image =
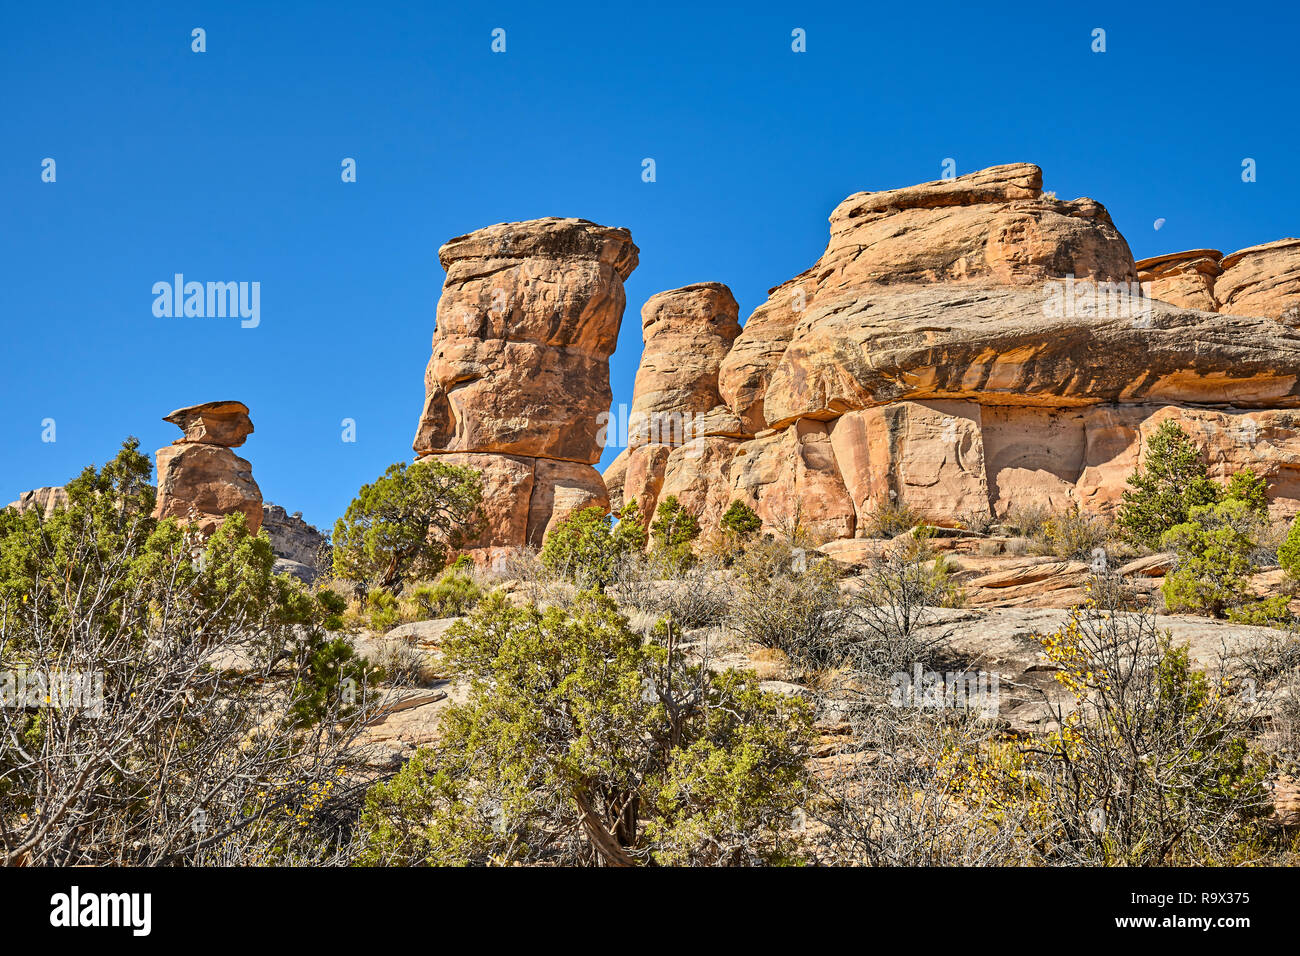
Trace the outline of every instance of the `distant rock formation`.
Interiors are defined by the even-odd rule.
[[[1300,327],[1300,239],[1288,238],[1237,251],[1225,257],[1218,250],[1196,250],[1153,257],[1136,263],[1140,278],[1154,297],[1179,306],[1234,315],[1263,316]]]
[[[604,474],[613,507],[634,496],[646,511],[671,493],[712,527],[732,499],[744,500],[772,530],[798,522],[825,541],[863,537],[879,508],[905,505],[936,525],[1004,515],[1015,506],[1113,510],[1155,427],[1173,417],[1205,447],[1212,475],[1221,477],[1248,465],[1267,478],[1274,511],[1288,515],[1300,508],[1300,335],[1284,321],[1296,293],[1295,239],[1221,257],[1211,249],[1142,263],[1158,301],[1139,294],[1139,266],[1103,206],[1088,198],[1064,202],[1043,191],[1039,168],[1017,163],[914,187],[850,196],[832,212],[827,250],[811,269],[773,289],[728,348],[719,350],[713,306],[668,309],[669,336],[655,327],[667,303],[699,301],[701,285],[659,294],[646,303],[645,352],[633,405],[693,415],[700,428],[692,441],[630,442]],[[721,407],[702,413],[714,381]],[[665,375],[671,349],[683,355],[682,366]]]
[[[426,397],[413,446],[418,457],[438,456],[441,461],[481,471],[484,481],[484,531],[468,548],[480,560],[490,560],[503,549],[540,544],[546,531],[568,512],[591,505],[609,507],[604,484],[593,466],[602,453],[601,426],[612,400],[607,362],[615,348],[625,302],[623,282],[637,265],[637,250],[627,230],[608,228],[581,219],[548,219],[494,225],[448,241],[438,252],[446,273],[425,380]]]
[[[66,507],[68,503],[68,497],[63,487],[59,486],[35,488],[21,494],[18,500],[10,503],[5,507],[24,512],[31,510],[37,510],[46,518],[52,515],[56,508]]]
[[[318,572],[318,559],[328,540],[327,536],[302,518],[301,511],[289,515],[283,507],[264,501],[261,528],[267,532],[276,558],[275,571],[288,573],[308,582],[314,580]]]
[[[264,518],[261,491],[253,479],[250,463],[233,452],[230,448],[241,445],[253,430],[247,407],[239,402],[219,401],[178,409],[163,418],[183,429],[184,437],[156,452],[158,490],[154,518],[161,519],[170,517],[210,535],[230,513],[243,512],[252,533],[256,534]]]

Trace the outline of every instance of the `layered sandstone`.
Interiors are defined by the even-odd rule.
[[[615,348],[625,302],[623,283],[637,264],[637,250],[627,230],[608,228],[584,220],[553,218],[491,226],[447,242],[438,253],[447,274],[438,306],[432,353],[425,375],[426,396],[413,447],[419,457],[437,455],[448,463],[474,468],[484,477],[484,529],[469,550],[487,557],[509,548],[540,544],[547,530],[569,511],[591,505],[609,507],[604,485],[593,467],[603,449],[603,428],[611,403],[608,361]]]
[[[183,429],[184,437],[156,452],[158,487],[154,518],[172,518],[205,534],[212,534],[229,514],[244,513],[250,531],[256,535],[263,520],[263,501],[249,462],[235,454],[230,448],[240,446],[253,430],[247,407],[238,402],[223,401],[207,403],[175,410],[163,419]]]
[[[1289,238],[1247,248],[1225,256],[1216,250],[1197,250],[1160,256],[1137,262],[1140,278],[1153,297],[1180,306],[1241,316],[1263,316],[1292,325],[1300,325],[1300,239]]]
[[[1142,262],[1141,278],[1158,301],[1138,295],[1139,266],[1102,206],[1089,198],[1063,202],[1041,191],[1041,173],[1020,163],[921,186],[852,196],[833,210],[828,249],[811,269],[773,289],[718,364],[718,394],[741,428],[680,444],[632,446],[605,473],[614,505],[635,497],[644,508],[673,493],[710,527],[734,498],[751,505],[771,530],[799,524],[826,542],[863,537],[880,508],[905,504],[938,525],[1003,515],[1018,505],[1111,511],[1158,423],[1172,416],[1201,443],[1216,477],[1249,465],[1266,477],[1274,510],[1286,515],[1300,509],[1300,335],[1283,318],[1292,294],[1291,246],[1278,242],[1226,257],[1205,249]],[[674,337],[688,340],[691,326],[683,322]]]

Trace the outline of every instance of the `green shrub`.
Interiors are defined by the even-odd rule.
[[[1277,556],[1279,564],[1291,578],[1300,578],[1300,515],[1293,520],[1284,541],[1278,549]]]
[[[786,825],[807,784],[806,751],[811,729],[811,710],[801,700],[761,691],[751,674],[715,673],[668,651],[674,635],[662,624],[649,639],[632,629],[608,597],[587,591],[571,607],[513,608],[498,596],[486,599],[470,618],[455,625],[443,647],[446,663],[469,686],[467,702],[447,708],[437,749],[419,754],[391,782],[378,784],[368,793],[359,826],[366,864],[466,864],[745,865],[786,862],[793,851]]]
[[[1168,420],[1161,424],[1149,440],[1143,467],[1128,478],[1130,488],[1123,493],[1117,524],[1129,541],[1153,549],[1160,547],[1161,536],[1173,527],[1186,521],[1192,508],[1216,503],[1221,497],[1221,488],[1210,480],[1201,450],[1175,422]]]
[[[602,590],[614,582],[620,564],[627,556],[645,550],[646,534],[643,520],[634,498],[612,517],[596,506],[573,512],[560,521],[547,536],[540,555],[541,564],[548,570],[574,581],[581,587]]]
[[[1247,468],[1232,475],[1224,488],[1223,497],[1228,500],[1241,501],[1262,518],[1266,518],[1268,513],[1267,493],[1267,483],[1264,478],[1256,475],[1252,469]]]
[[[1278,627],[1290,624],[1295,619],[1289,610],[1290,598],[1284,594],[1268,598],[1252,601],[1235,608],[1228,609],[1227,614],[1228,619],[1236,623],[1260,626]]]
[[[719,524],[722,532],[742,542],[756,534],[761,530],[762,522],[758,514],[743,502],[739,500],[733,500],[727,510],[721,518]]]
[[[866,520],[866,537],[875,538],[893,538],[923,523],[923,518],[920,512],[905,504],[897,502],[892,498],[881,503],[870,512]]]
[[[1232,499],[1216,504],[1191,507],[1187,520],[1164,532],[1159,544],[1178,555],[1177,566],[1166,575],[1162,589],[1168,608],[1172,611],[1186,610],[1221,617],[1227,609],[1244,603],[1249,576],[1254,569],[1251,559],[1260,522],[1259,514],[1245,500]]]
[[[1043,519],[1034,540],[1037,551],[1063,558],[1087,560],[1111,538],[1111,528],[1103,518],[1083,513],[1077,505],[1069,511],[1051,514]]]
[[[345,628],[344,615],[348,607],[348,600],[334,591],[327,588],[319,591],[316,596],[317,601],[323,613],[322,625],[329,631],[340,631]]]
[[[365,600],[365,609],[370,629],[379,633],[383,633],[399,625],[403,621],[398,597],[390,592],[381,590],[376,590],[368,593]]]
[[[483,597],[484,592],[472,576],[462,572],[454,565],[435,582],[418,586],[412,592],[412,599],[417,612],[422,619],[429,619],[462,616],[470,612]]]
[[[482,485],[478,472],[425,459],[408,466],[404,463],[393,464],[376,482],[363,486],[335,526],[333,537],[333,566],[336,576],[359,584],[367,589],[375,585],[396,593],[407,580],[434,577],[445,565],[448,552],[456,549],[479,528]]]
[[[672,568],[685,569],[693,563],[692,545],[700,533],[700,526],[697,518],[684,507],[674,495],[659,503],[651,530],[655,553]]]

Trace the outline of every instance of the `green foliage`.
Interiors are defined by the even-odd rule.
[[[1268,507],[1266,492],[1268,484],[1263,477],[1257,476],[1252,469],[1247,468],[1232,475],[1224,488],[1223,495],[1226,500],[1241,501],[1262,518],[1267,517]]]
[[[457,548],[478,529],[482,484],[478,472],[426,459],[409,466],[404,463],[393,464],[375,483],[364,485],[333,529],[335,575],[369,588],[375,585],[396,593],[408,579],[431,578],[441,570],[449,552]]]
[[[1269,598],[1252,601],[1235,608],[1229,608],[1227,612],[1228,619],[1236,623],[1258,626],[1283,627],[1293,622],[1294,618],[1289,609],[1290,599],[1287,595],[1279,595]]]
[[[646,534],[643,520],[635,499],[627,503],[613,518],[596,506],[573,512],[556,524],[547,537],[540,554],[542,565],[549,570],[577,582],[581,587],[602,590],[614,582],[620,564],[629,556],[643,551],[646,544]]]
[[[1219,486],[1209,479],[1205,462],[1199,448],[1175,422],[1169,419],[1160,425],[1149,441],[1143,468],[1128,478],[1130,488],[1123,493],[1117,523],[1129,541],[1153,549],[1158,548],[1163,533],[1187,520],[1192,508],[1216,503],[1222,494]]]
[[[739,500],[733,500],[727,510],[720,519],[720,527],[724,534],[728,535],[742,542],[757,534],[761,530],[762,522],[757,513],[743,502]]]
[[[1166,575],[1162,589],[1168,608],[1172,611],[1184,610],[1221,617],[1227,609],[1243,603],[1249,576],[1253,570],[1251,555],[1255,548],[1260,519],[1259,513],[1245,500],[1229,499],[1217,504],[1191,507],[1187,520],[1169,529],[1161,536],[1161,546],[1176,553],[1179,559],[1176,567]]]
[[[1033,538],[1036,550],[1059,557],[1088,560],[1110,538],[1111,530],[1105,521],[1095,516],[1083,513],[1076,505],[1068,511],[1048,514],[1043,520]]]
[[[470,685],[467,703],[447,709],[437,750],[419,755],[394,780],[371,789],[360,823],[367,863],[508,864],[521,862],[716,865],[785,862],[793,852],[784,830],[807,781],[804,758],[811,727],[809,709],[802,701],[761,691],[751,674],[715,674],[671,651],[676,634],[662,623],[649,640],[632,630],[609,598],[588,591],[571,608],[512,608],[499,596],[488,597],[470,619],[455,626],[444,648],[447,662]]]
[[[686,509],[675,496],[670,495],[658,505],[651,531],[655,553],[672,568],[683,570],[693,563],[692,545],[701,530],[697,517]]]
[[[318,654],[328,642],[324,631],[339,614],[327,598],[313,597],[295,578],[273,574],[274,556],[266,531],[252,536],[242,513],[228,515],[207,539],[170,518],[157,522],[151,517],[155,498],[149,461],[134,438],[126,440],[117,456],[100,470],[90,466],[65,486],[69,503],[47,517],[35,511],[0,513],[0,600],[7,608],[7,654],[25,655],[24,636],[39,628],[48,635],[75,622],[95,628],[100,636],[125,633],[143,656],[146,637],[165,621],[187,621],[200,640],[218,641],[238,634],[266,661],[288,661],[300,668],[299,681],[304,687],[333,677],[313,670],[319,665],[337,669],[351,652],[346,646]],[[321,712],[310,700],[296,710],[303,720]],[[82,633],[80,639],[93,642],[97,636]]]
[[[151,515],[155,500],[150,459],[138,452],[139,440],[129,437],[116,456],[101,469],[89,466],[64,486],[69,501],[66,507],[58,507],[49,518],[34,509],[21,513],[11,509],[0,512],[0,602],[9,606],[15,631],[37,620],[42,612],[56,616],[48,623],[57,626],[68,611],[62,602],[53,600],[68,584],[74,570],[85,594],[94,594],[103,624],[109,628],[138,608],[128,606],[130,577],[118,574],[122,553],[128,553],[132,561],[138,561],[140,546],[156,527]]]
[[[397,596],[388,591],[378,590],[369,592],[366,596],[364,605],[370,630],[381,633],[387,632],[401,623],[401,613],[399,601]]]
[[[875,538],[891,538],[910,530],[923,522],[923,517],[920,512],[908,505],[890,498],[877,505],[866,517],[865,525],[866,537]]]
[[[334,591],[325,588],[316,593],[316,599],[322,615],[322,626],[331,631],[342,631],[345,627],[344,615],[349,605],[346,598]]]
[[[1278,561],[1283,570],[1293,579],[1300,578],[1300,515],[1293,520],[1283,543],[1278,549]]]
[[[412,599],[421,617],[427,619],[461,616],[470,612],[483,597],[484,592],[472,576],[463,572],[463,565],[453,564],[435,583],[420,585],[413,590]]]

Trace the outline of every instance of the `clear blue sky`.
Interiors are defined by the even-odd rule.
[[[231,397],[249,404],[257,431],[242,448],[266,497],[328,528],[357,488],[393,461],[409,459],[442,274],[435,252],[444,240],[490,223],[557,215],[628,227],[642,252],[611,373],[616,401],[628,401],[640,352],[639,307],[652,292],[710,279],[730,284],[746,317],[771,288],[810,265],[825,246],[828,212],[849,193],[937,179],[948,156],[962,173],[993,164],[1032,160],[1061,199],[1087,195],[1104,202],[1138,257],[1196,247],[1237,248],[1300,233],[1296,57],[1299,16],[1294,1],[1235,4],[1042,4],[982,13],[968,4],[745,3],[723,11],[701,4],[210,3],[5,3],[0,20],[4,89],[0,249],[4,368],[0,383],[0,504],[31,487],[62,483],[88,462],[103,462],[130,433],[151,451],[179,434],[159,418],[177,406]],[[243,330],[236,319],[155,319],[151,286],[179,271],[193,279],[261,281],[261,326]],[[357,159],[358,182],[340,182],[341,158]],[[206,29],[207,53],[191,53],[191,28]],[[1241,182],[1242,158],[1257,160],[1258,182]],[[641,182],[642,158],[657,160],[657,183]],[[357,443],[340,441],[342,418],[356,419]],[[490,52],[494,27],[506,29],[507,53]],[[793,28],[806,29],[807,53],[790,51]],[[41,182],[43,158],[57,160],[57,182]],[[1105,54],[1090,51],[1095,27],[1107,30]],[[41,442],[44,418],[56,420],[57,441]]]

